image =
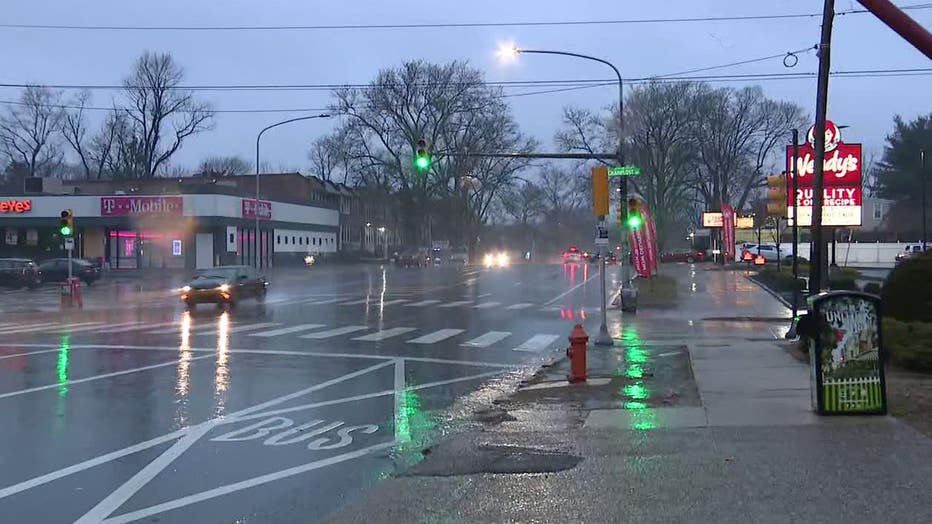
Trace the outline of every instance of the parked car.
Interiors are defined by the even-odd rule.
[[[44,261],[39,266],[43,281],[50,282],[63,282],[67,280],[68,276],[68,258],[58,258]],[[88,286],[100,279],[101,274],[100,269],[88,262],[80,259],[71,259],[72,276],[78,278]]]
[[[705,254],[702,250],[688,249],[677,249],[672,251],[662,252],[660,259],[661,262],[683,262],[690,263],[705,261]]]
[[[917,244],[907,244],[903,252],[896,254],[895,258],[895,262],[898,263],[910,257],[918,255],[923,252],[921,243]],[[927,250],[929,250],[929,246],[927,244]]]
[[[427,267],[429,264],[430,254],[426,248],[415,248],[406,250],[405,250],[395,258],[396,265],[403,267]]]
[[[751,253],[755,258],[759,254],[764,257],[766,262],[776,262],[778,258],[782,262],[792,263],[792,255],[772,244],[762,244],[760,245],[747,243],[738,246],[735,253],[736,261],[743,261],[742,254],[746,251]]]
[[[264,277],[258,275],[254,267],[248,266],[221,266],[213,268],[199,270],[191,281],[181,288],[181,299],[186,308],[194,308],[197,304],[206,303],[216,304],[220,307],[233,307],[242,299],[254,298],[260,302],[264,301],[269,283]]]
[[[0,259],[0,285],[15,288],[26,287],[30,289],[34,289],[40,285],[42,280],[41,275],[41,271],[34,261],[29,259],[13,258]]]

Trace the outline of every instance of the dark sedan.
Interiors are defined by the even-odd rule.
[[[687,249],[681,249],[663,253],[662,252],[660,262],[684,262],[689,263],[705,261],[705,253],[702,251]]]
[[[31,259],[6,258],[0,260],[0,286],[16,288],[25,287],[33,290],[41,284],[41,273],[37,265]]]
[[[69,275],[67,258],[59,258],[57,259],[52,259],[42,262],[39,267],[43,281],[50,282],[65,282]],[[100,279],[101,273],[99,269],[89,262],[79,259],[71,259],[71,270],[72,276],[78,278],[88,286]]]
[[[193,279],[186,285],[181,288],[181,299],[186,307],[192,308],[201,303],[212,303],[222,307],[232,307],[242,299],[254,298],[260,302],[264,301],[269,283],[266,279],[257,274],[255,268],[247,266],[222,266],[214,268],[199,270]]]

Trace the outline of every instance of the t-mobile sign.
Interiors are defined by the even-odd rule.
[[[100,201],[101,216],[149,216],[153,215],[168,216],[179,216],[183,214],[183,197],[162,197],[142,196],[138,197],[122,196],[102,197]]]
[[[270,220],[272,217],[272,203],[269,201],[258,200],[258,206],[255,199],[242,199],[242,217],[245,218],[255,219],[258,215],[259,220]]]

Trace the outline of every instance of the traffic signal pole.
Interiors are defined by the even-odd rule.
[[[798,299],[799,295],[798,284],[798,240],[798,208],[797,204],[798,198],[798,158],[799,138],[797,129],[792,129],[792,164],[790,173],[792,174],[792,202],[793,214],[792,237],[793,241],[792,252],[792,272],[794,280],[794,290],[792,306],[792,317],[795,319],[798,313]]]
[[[811,224],[812,242],[810,266],[810,295],[818,295],[827,283],[826,249],[822,225],[822,214],[824,194],[825,129],[830,65],[830,51],[834,10],[834,0],[825,0],[824,4],[819,52],[819,66],[817,88],[815,123],[813,130],[814,140],[814,160],[812,216]]]

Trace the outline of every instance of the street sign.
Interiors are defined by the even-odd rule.
[[[65,238],[64,241],[64,249],[70,251],[74,249],[74,239],[72,238]]]
[[[613,167],[609,169],[609,176],[637,176],[641,174],[640,168],[636,166],[627,166]]]
[[[596,246],[609,246],[609,241],[608,243],[609,238],[608,229],[601,226],[597,226],[595,241],[594,242]]]

